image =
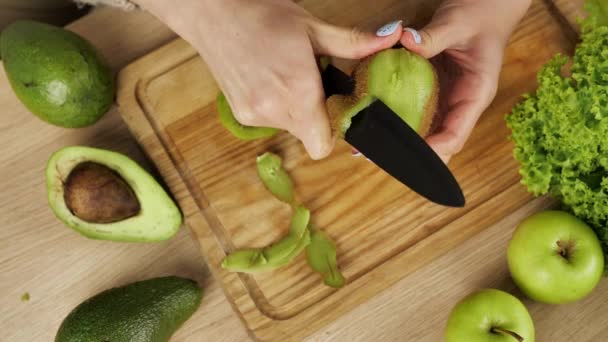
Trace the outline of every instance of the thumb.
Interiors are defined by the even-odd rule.
[[[447,25],[441,24],[431,23],[423,29],[419,31],[412,28],[404,28],[404,33],[401,38],[401,44],[408,49],[428,59],[437,55],[450,47],[451,42],[449,39],[449,34]]]
[[[359,59],[370,55],[378,51],[392,47],[399,41],[402,31],[402,21],[398,20],[389,23],[381,27],[375,34],[370,32],[363,32],[356,28],[348,28],[331,25],[321,21],[316,21],[311,25],[310,37],[316,54],[319,54],[349,59]]]
[[[325,106],[324,95],[320,93],[316,100],[308,101],[304,104],[299,106],[290,113],[293,120],[290,132],[302,142],[310,157],[315,160],[324,158],[331,153],[335,143],[335,138],[332,134]]]

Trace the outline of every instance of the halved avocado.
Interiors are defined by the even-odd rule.
[[[85,236],[95,239],[129,242],[155,242],[169,239],[177,232],[182,222],[181,212],[170,197],[152,176],[131,159],[119,153],[101,149],[81,146],[72,146],[63,148],[52,155],[48,162],[46,170],[46,181],[49,204],[56,216],[68,226]]]
[[[339,135],[343,135],[351,124],[351,118],[375,101],[380,100],[385,104],[422,136],[426,136],[429,132],[437,109],[439,86],[437,74],[432,64],[421,56],[402,48],[386,49],[366,58],[358,64],[353,72],[355,83],[354,93],[349,95],[334,95],[329,97],[326,103],[332,127]]]

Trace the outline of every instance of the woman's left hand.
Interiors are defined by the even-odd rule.
[[[453,155],[460,152],[481,114],[489,105],[495,96],[502,63],[504,50],[512,31],[529,7],[531,0],[447,0],[439,8],[429,25],[419,31],[406,28],[401,39],[402,46],[429,59],[438,56],[432,60],[439,70],[442,87],[440,97],[447,109],[437,130],[426,139],[429,144],[443,160],[447,163]]]

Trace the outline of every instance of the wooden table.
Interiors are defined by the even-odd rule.
[[[89,240],[68,229],[55,218],[47,205],[43,170],[50,154],[65,145],[80,144],[113,149],[129,154],[142,163],[147,162],[114,109],[93,127],[77,130],[62,129],[45,124],[29,113],[18,101],[10,89],[3,71],[0,71],[0,299],[0,328],[2,341],[51,341],[60,323],[71,309],[85,299],[107,288],[146,278],[172,274],[193,277],[204,287],[205,297],[201,308],[175,335],[173,341],[247,341],[247,335],[214,279],[210,275],[188,231],[184,229],[172,240],[157,244],[129,244]],[[532,211],[531,207],[550,202],[543,198],[522,209],[396,284],[372,300],[352,311],[309,338],[310,341],[440,341],[450,308],[461,298],[472,291],[487,287],[501,288],[522,297],[509,278],[505,255],[506,246],[511,233],[517,223]],[[69,26],[89,39],[102,50],[116,70],[173,38],[173,33],[146,13],[124,13],[105,7]],[[592,295],[577,303],[560,306],[543,305],[524,299],[535,321],[538,341],[608,341],[608,281],[603,280]],[[30,301],[22,301],[21,296],[26,292],[31,295]]]

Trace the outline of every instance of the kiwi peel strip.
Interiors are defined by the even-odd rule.
[[[281,158],[275,154],[267,152],[260,156],[256,160],[258,174],[266,189],[272,193],[277,199],[290,205],[293,211],[293,215],[288,233],[280,240],[266,247],[236,250],[225,257],[221,264],[222,268],[232,272],[254,273],[271,271],[288,264],[305,249],[307,253],[307,262],[312,269],[323,277],[326,285],[337,288],[344,285],[345,280],[338,267],[336,254],[336,247],[333,241],[323,232],[313,227],[310,221],[310,211],[297,201],[295,197],[293,182],[283,167]]]
[[[235,272],[252,273],[269,271],[285,265],[295,258],[303,248],[302,245],[306,246],[310,241],[310,233],[307,229],[310,217],[310,212],[304,206],[299,206],[295,210],[288,233],[282,239],[275,243],[265,247],[256,249],[244,249],[238,250],[228,255],[222,262],[222,268]]]
[[[217,96],[216,103],[220,123],[232,134],[239,139],[244,140],[251,140],[271,137],[277,134],[279,130],[275,128],[246,126],[237,121],[223,93],[221,93]]]

